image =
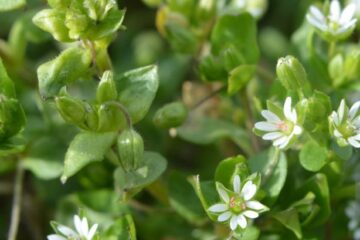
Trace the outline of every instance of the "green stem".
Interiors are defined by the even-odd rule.
[[[18,165],[17,165],[15,181],[14,194],[12,209],[11,216],[11,220],[9,232],[8,236],[8,240],[16,240],[17,233],[20,220],[21,207],[22,197],[23,180],[24,174],[24,169],[21,161],[18,161]]]
[[[112,105],[118,107],[119,109],[124,115],[126,119],[128,129],[129,128],[133,127],[132,126],[131,116],[130,115],[128,111],[121,103],[117,102],[118,101],[110,100],[112,101],[108,101],[105,103],[103,104],[106,106]]]
[[[259,65],[258,65],[256,69],[256,71],[258,75],[269,83],[273,82],[273,80],[277,77],[275,76],[274,75],[274,74],[265,68]]]
[[[129,229],[128,229],[130,237],[130,240],[134,240],[138,239],[136,237],[136,230],[133,218],[131,214],[127,214],[126,213],[125,218],[127,221]]]
[[[224,89],[225,89],[226,86],[224,85],[213,91],[208,95],[201,99],[196,103],[192,106],[191,111],[195,110],[196,109],[201,106],[201,105],[207,101],[212,98],[219,93]]]
[[[260,151],[260,145],[256,136],[253,134],[252,129],[255,123],[251,107],[246,91],[247,90],[245,90],[240,93],[240,97],[244,108],[246,112],[247,118],[246,124],[246,128],[252,144],[253,149],[255,153]]]
[[[332,41],[329,43],[328,56],[329,60],[331,60],[335,53],[336,47],[336,41]]]

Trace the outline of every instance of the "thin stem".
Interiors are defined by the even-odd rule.
[[[17,233],[20,220],[21,207],[22,197],[23,179],[24,173],[24,169],[22,163],[22,161],[19,161],[17,166],[16,173],[15,181],[14,194],[12,209],[11,217],[10,230],[9,228],[8,240],[16,240]]]
[[[260,145],[257,138],[256,137],[253,133],[251,129],[252,129],[255,123],[249,100],[245,89],[244,91],[242,91],[240,95],[243,106],[244,107],[247,114],[247,118],[246,125],[247,131],[251,141],[253,149],[255,153],[260,151]]]
[[[267,182],[268,178],[272,175],[274,171],[276,166],[277,166],[280,156],[280,150],[279,148],[275,148],[274,152],[273,157],[271,160],[270,164],[267,168],[264,174],[264,176],[262,180],[262,184],[263,183]]]
[[[116,101],[112,100],[110,101],[106,101],[108,102],[104,103],[105,106],[112,105],[118,107],[120,110],[125,116],[128,128],[131,128],[132,126],[131,116],[130,115],[126,108],[120,103]]]
[[[331,41],[329,44],[328,54],[329,60],[334,56],[336,48],[336,41]]]
[[[272,81],[276,78],[273,73],[268,70],[265,68],[259,65],[258,65],[256,69],[257,74],[269,83],[274,82]]]
[[[194,105],[193,107],[192,105],[191,111],[195,110],[196,109],[201,106],[201,105],[207,101],[212,98],[224,89],[225,89],[226,86],[224,85],[217,89],[212,92],[211,93],[200,100],[195,104]]]
[[[126,218],[128,225],[129,228],[128,229],[130,237],[130,240],[136,240],[136,230],[133,218],[131,214],[126,214],[125,218]]]

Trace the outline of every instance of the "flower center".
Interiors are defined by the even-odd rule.
[[[244,200],[239,196],[233,196],[230,198],[229,205],[230,208],[233,212],[238,213],[239,213],[245,210],[246,209],[246,205]]]
[[[290,122],[281,121],[276,124],[277,128],[287,135],[290,135],[293,130],[294,126],[294,124]]]
[[[347,121],[347,122],[341,125],[340,125],[338,129],[341,134],[342,134],[344,138],[347,138],[352,136],[356,134],[356,128],[351,122]]]

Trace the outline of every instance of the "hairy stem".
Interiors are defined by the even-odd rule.
[[[252,146],[255,153],[260,151],[260,145],[256,136],[253,134],[252,129],[255,123],[249,100],[247,95],[246,90],[245,90],[240,93],[240,95],[243,106],[245,109],[247,115],[246,126],[248,134],[249,135]]]
[[[15,181],[14,194],[12,207],[11,218],[10,227],[8,236],[8,240],[16,240],[17,233],[20,220],[21,207],[22,197],[23,180],[24,174],[24,169],[22,163],[22,161],[19,161],[17,166],[16,173]]]
[[[131,214],[126,214],[125,218],[126,218],[128,225],[128,229],[130,237],[129,239],[132,240],[136,240],[136,230],[133,218]]]

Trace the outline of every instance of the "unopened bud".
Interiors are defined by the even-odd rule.
[[[187,109],[182,102],[174,102],[168,104],[164,106],[156,112],[153,121],[156,126],[162,128],[171,128],[180,126],[186,119],[188,114],[188,110]]]
[[[101,103],[112,100],[115,100],[117,97],[117,92],[115,83],[113,79],[113,75],[111,71],[105,71],[103,75],[97,89],[96,97],[98,102]]]
[[[308,84],[307,82],[307,78],[305,70],[301,63],[294,57],[292,56],[286,56],[288,57],[281,58],[278,60],[276,72],[279,79],[282,84],[287,90],[294,91],[299,91],[297,90],[302,89]]]
[[[139,166],[141,161],[142,161],[144,150],[144,145],[142,137],[135,130],[131,129],[126,129],[119,135],[117,141],[117,145],[118,151],[122,165],[125,169],[126,171],[131,170],[137,169]]]
[[[80,125],[84,122],[85,118],[85,111],[86,113],[84,101],[78,100],[69,96],[60,96],[55,98],[55,102],[58,110],[61,115],[65,121],[76,125]]]

